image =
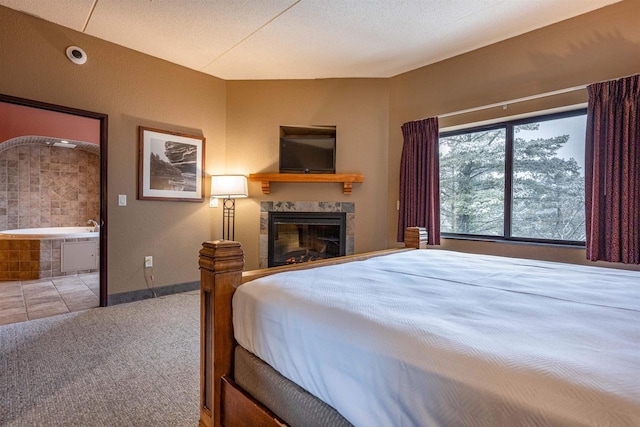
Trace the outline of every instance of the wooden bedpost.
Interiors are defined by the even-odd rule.
[[[428,234],[426,228],[420,227],[409,227],[405,229],[404,240],[406,248],[427,249]]]
[[[221,377],[232,373],[234,339],[232,321],[231,300],[235,290],[242,283],[242,272],[244,265],[244,257],[241,245],[237,242],[222,240],[204,242],[200,251],[199,262],[201,273],[201,313],[200,348],[201,370],[200,374],[201,384],[200,413],[199,427],[221,427]]]

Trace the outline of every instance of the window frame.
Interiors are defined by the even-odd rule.
[[[466,127],[439,133],[439,139],[469,133],[489,131],[499,129],[505,129],[504,197],[503,218],[503,236],[473,234],[441,232],[442,237],[451,239],[485,241],[530,244],[538,244],[556,246],[585,247],[585,241],[563,240],[523,237],[512,237],[513,186],[514,144],[514,127],[525,124],[579,116],[587,114],[587,108],[579,108],[561,112],[535,115],[523,118],[477,126]]]

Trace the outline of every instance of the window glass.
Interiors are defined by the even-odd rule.
[[[518,240],[581,245],[585,242],[584,163],[584,152],[586,121],[586,109],[567,112],[440,134],[439,145],[440,152],[441,230],[443,234],[483,237],[498,240]]]
[[[586,115],[527,123],[514,126],[513,171],[513,190],[511,236],[538,239],[585,241],[584,183],[584,148],[586,121]]]
[[[441,232],[479,235],[502,236],[504,228],[505,144],[505,128],[452,135],[440,139]]]

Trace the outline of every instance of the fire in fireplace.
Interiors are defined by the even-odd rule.
[[[346,239],[346,214],[339,212],[269,212],[269,236],[268,267],[305,262],[345,255]]]

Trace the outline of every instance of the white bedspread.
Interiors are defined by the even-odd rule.
[[[240,286],[234,297],[234,328],[237,341],[287,377],[329,404],[356,426],[595,426],[640,426],[640,273],[610,269],[468,254],[430,249],[405,252],[352,263],[269,276]]]

